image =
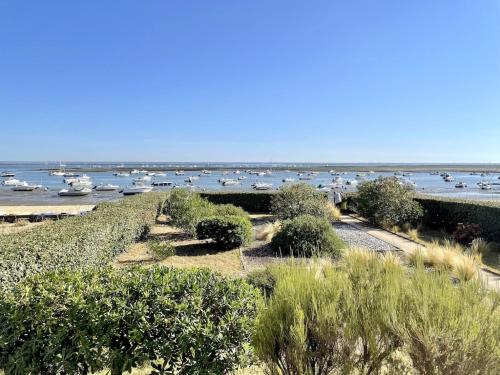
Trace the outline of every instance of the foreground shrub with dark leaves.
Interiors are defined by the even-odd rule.
[[[106,269],[95,271],[52,273],[30,279],[22,283],[0,301],[0,367],[8,374],[91,374],[103,369],[111,369],[111,374],[121,374],[145,363],[153,364],[153,374],[226,374],[246,363],[259,298],[258,291],[242,280],[229,279],[206,270],[188,271],[162,267],[149,269],[133,269],[122,272]]]

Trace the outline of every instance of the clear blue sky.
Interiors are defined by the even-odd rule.
[[[416,162],[500,162],[500,0],[470,0],[274,1],[270,0],[232,1],[126,1],[122,0],[42,1],[0,0],[0,160],[235,161]]]

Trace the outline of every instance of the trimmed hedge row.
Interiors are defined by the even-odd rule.
[[[219,245],[227,249],[231,249],[246,245],[251,242],[253,233],[252,229],[252,225],[248,217],[236,216],[216,216],[203,219],[198,223],[197,230],[197,239],[212,239]]]
[[[426,196],[427,197],[416,197],[415,200],[421,204],[425,211],[423,222],[427,225],[434,228],[442,228],[450,232],[456,228],[458,223],[469,223],[478,224],[482,231],[482,236],[492,241],[500,241],[500,204],[492,202],[468,201]]]
[[[245,211],[255,213],[269,213],[271,210],[271,201],[276,192],[201,192],[200,196],[215,204],[231,204],[243,208]]]
[[[83,216],[69,218],[47,223],[40,227],[14,234],[0,235],[0,291],[8,289],[21,280],[29,276],[44,272],[61,269],[79,269],[106,265],[117,254],[124,251],[126,247],[137,239],[146,235],[153,224],[167,195],[160,193],[151,193],[120,200],[114,203],[107,202],[98,205],[95,210]]]
[[[185,270],[162,267],[155,267],[150,269],[138,268],[119,271],[108,268],[82,271],[62,271],[36,276],[20,284],[0,301],[0,366],[7,374],[88,374],[109,368],[112,375],[121,374],[145,363],[153,362],[153,374],[228,374],[248,361],[250,352],[249,348],[259,301],[259,292],[241,279],[230,279],[206,270]]]

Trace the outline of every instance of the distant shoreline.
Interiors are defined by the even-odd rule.
[[[90,167],[66,167],[65,170],[69,172],[110,172],[114,171],[129,172],[136,168],[146,169],[153,172],[158,171],[174,171],[178,170],[191,171],[199,171],[204,169],[212,171],[225,170],[229,171],[242,170],[268,170],[283,171],[287,170],[294,171],[314,171],[323,172],[333,170],[340,172],[350,171],[357,172],[395,172],[399,171],[406,172],[433,172],[437,171],[446,172],[481,172],[500,173],[500,164],[372,164],[362,164],[358,165],[348,164],[303,164],[298,165],[288,164],[281,165],[264,163],[260,166],[253,165],[251,166],[246,165],[236,166],[234,164],[225,166],[219,163],[212,165],[207,164],[203,165],[196,165],[163,166],[138,167],[134,166],[112,167],[108,166],[88,168]],[[57,168],[40,168],[34,170],[41,171],[53,171]]]

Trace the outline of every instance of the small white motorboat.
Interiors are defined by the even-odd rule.
[[[130,173],[122,172],[117,172],[112,174],[115,176],[118,177],[130,177]]]
[[[285,178],[281,181],[284,183],[294,182],[296,180],[293,178]]]
[[[60,170],[56,171],[52,171],[48,174],[51,176],[64,176],[65,172]]]
[[[141,172],[139,170],[135,169],[134,169],[129,173],[132,174],[138,174]]]
[[[152,178],[150,177],[152,176],[145,175],[147,176],[137,177],[139,178],[134,178],[133,181],[135,183],[139,183],[150,182]]]
[[[76,188],[67,189],[63,189],[58,192],[59,197],[60,196],[72,196],[70,197],[79,196],[84,196],[88,195],[93,191],[89,188],[85,187],[79,188],[81,187],[74,187]]]
[[[238,180],[243,180],[248,178],[245,176],[240,176],[239,175]]]
[[[201,173],[203,175],[211,175],[212,173],[211,171],[207,170],[202,170]]]
[[[12,172],[5,171],[1,173],[0,177],[6,178],[15,177],[15,174]]]
[[[19,180],[14,178],[9,178],[5,180],[1,183],[5,186],[16,186],[21,184],[23,183]]]
[[[312,180],[314,176],[308,175],[306,176],[301,176],[300,175],[299,180]]]
[[[185,172],[181,170],[177,170],[175,173],[176,176],[181,176],[185,174]]]
[[[24,181],[21,184],[17,185],[12,188],[13,191],[32,191],[34,190],[43,187],[40,185],[31,185]]]
[[[269,183],[256,183],[252,185],[255,190],[269,190],[273,188],[273,185]]]
[[[464,182],[461,181],[459,182],[455,185],[455,188],[467,188],[467,184]]]
[[[74,181],[71,181],[68,185],[72,186],[73,187],[91,187],[92,185],[92,181],[85,179],[78,179]]]
[[[102,184],[95,187],[96,192],[97,191],[115,191],[119,189],[119,187],[118,185],[108,184]]]
[[[491,185],[487,182],[482,182],[478,184],[481,189],[484,190],[490,190],[492,189]]]
[[[447,182],[451,182],[455,181],[455,178],[453,176],[449,175],[448,175],[444,177],[444,181]]]
[[[123,190],[122,189],[122,194],[125,195],[133,195],[151,192],[153,189],[153,187],[149,186],[144,186],[138,185],[136,186],[128,187]]]
[[[229,179],[223,182],[222,183],[223,186],[232,186],[240,184],[238,180]]]

